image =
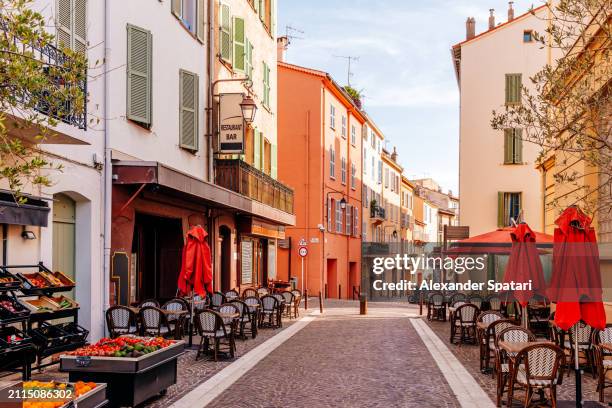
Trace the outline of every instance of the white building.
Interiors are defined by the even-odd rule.
[[[466,40],[451,47],[453,60],[460,92],[460,122],[459,177],[461,225],[470,226],[470,235],[476,235],[509,225],[520,215],[535,230],[543,230],[540,185],[541,181],[538,172],[534,167],[539,148],[533,144],[521,143],[521,129],[509,129],[504,132],[494,131],[490,123],[493,110],[503,111],[505,105],[521,103],[521,85],[531,87],[529,78],[546,64],[549,56],[546,50],[534,40],[534,32],[544,33],[546,7],[535,9],[536,16],[529,12],[514,18],[514,10],[509,10],[509,21],[496,26],[494,16],[490,17],[488,30],[475,36],[475,21],[470,17],[466,24]]]
[[[382,201],[383,183],[383,176],[382,159],[381,155],[384,136],[372,120],[364,113],[367,119],[366,123],[362,129],[363,146],[362,161],[362,182],[363,224],[362,229],[363,241],[368,242],[381,242],[383,234],[381,225],[386,217]],[[372,202],[376,203],[372,209]]]

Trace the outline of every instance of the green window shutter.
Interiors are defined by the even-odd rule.
[[[196,74],[181,70],[180,75],[179,94],[180,92],[180,124],[179,129],[180,147],[195,151],[198,147],[198,84],[199,80]]]
[[[172,0],[171,3],[171,10],[174,15],[180,18],[181,16],[181,0]]]
[[[72,12],[72,0],[57,0],[56,23],[57,29],[56,38],[58,45],[63,45],[66,47],[71,47],[73,13]]]
[[[521,97],[522,75],[520,74],[506,74],[505,91],[505,100],[506,104],[516,104],[521,102]]]
[[[72,29],[73,36],[72,49],[77,52],[86,53],[87,49],[87,0],[74,0],[74,6],[73,31]]]
[[[498,218],[497,223],[498,227],[504,227],[504,219],[505,221],[504,212],[504,192],[498,192]]]
[[[513,129],[504,129],[504,164],[513,164],[514,154],[513,150],[514,146],[514,142]]]
[[[523,162],[522,151],[522,129],[514,129],[514,163],[521,163]]]
[[[277,145],[272,143],[271,148],[271,177],[275,179],[277,179]]]
[[[225,4],[221,4],[220,9],[220,55],[223,60],[229,63],[233,62],[232,61],[232,39],[231,22],[230,7]]]
[[[247,39],[246,42],[246,57],[245,68],[245,72],[250,79],[252,80],[253,76],[253,46]]]
[[[258,0],[259,2],[259,16],[261,21],[265,21],[265,11],[266,13],[265,6],[265,0]]]
[[[127,24],[127,37],[128,41],[127,48],[128,53],[127,60],[127,115],[128,119],[150,126],[152,122],[152,97],[151,93],[152,87],[152,34],[147,30]]]
[[[206,35],[206,4],[205,0],[197,0],[197,25],[196,36],[200,42],[204,43]]]
[[[261,134],[258,130],[254,130],[254,167],[258,169],[261,169]]]
[[[245,72],[245,56],[246,52],[245,45],[245,24],[244,19],[238,17],[234,17],[233,22],[233,65],[235,70],[241,72]]]

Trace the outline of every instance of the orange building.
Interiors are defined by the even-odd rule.
[[[284,279],[283,274],[286,270],[287,278],[298,278],[298,288],[307,289],[313,295],[320,291],[332,298],[350,298],[360,283],[361,239],[361,174],[362,128],[366,120],[349,95],[325,72],[278,62],[278,170],[284,181],[294,189],[294,208],[297,225],[286,228],[287,241],[279,249],[279,279]],[[298,252],[300,246],[307,246],[308,253],[303,262]]]

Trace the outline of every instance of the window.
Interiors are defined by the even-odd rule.
[[[327,230],[330,232],[332,232],[332,199],[328,197],[327,202]]]
[[[245,60],[245,73],[249,79],[253,80],[253,69],[254,71],[253,62],[253,45],[247,40],[249,39],[245,39],[246,43]]]
[[[87,49],[87,0],[57,0],[56,24],[57,28],[56,38],[57,42],[77,52],[86,53]]]
[[[264,138],[263,161],[263,169],[262,169],[265,174],[271,175],[272,161],[272,151],[271,153],[272,147],[271,143],[268,139]]]
[[[522,78],[522,74],[518,73],[519,74],[506,74],[505,79],[505,102],[508,106],[508,104],[521,104],[521,94]]]
[[[342,115],[341,122],[341,136],[344,138],[346,138],[347,134],[347,120],[346,116]]]
[[[365,220],[364,220],[362,225],[363,237],[364,241],[367,241],[367,224]]]
[[[383,172],[382,161],[379,161],[378,164],[378,181],[377,179],[378,184],[382,184],[382,178]]]
[[[233,17],[233,66],[235,71],[242,72],[246,71],[246,51],[245,23],[244,19],[237,17]]]
[[[389,188],[389,170],[390,169],[386,168],[384,170],[384,186],[385,188]]]
[[[359,235],[359,209],[358,207],[354,207],[353,210],[354,215],[353,228],[353,235],[354,237],[358,237]]]
[[[263,104],[266,108],[270,109],[270,68],[264,61],[263,63]]]
[[[533,31],[531,30],[524,30],[523,35],[523,42],[532,42],[534,38],[533,37]]]
[[[370,207],[369,206],[369,187],[364,185],[363,187],[362,194],[363,198],[362,196],[363,206],[366,208]]]
[[[352,231],[352,206],[347,204],[346,208],[345,215],[346,222],[345,220],[345,234],[347,235],[351,235]]]
[[[376,136],[373,130],[371,130],[371,144],[372,148],[376,148]]]
[[[180,147],[193,151],[198,151],[198,138],[199,134],[198,130],[199,100],[199,96],[198,92],[199,86],[199,79],[197,74],[181,70],[179,80],[179,89],[180,93],[179,102],[180,109],[179,124],[179,143]]]
[[[375,181],[376,179],[376,159],[373,155],[372,157],[371,162],[371,170],[372,180]]]
[[[365,126],[362,128],[362,132],[363,138],[367,144],[368,141],[368,134],[369,134],[367,126]]]
[[[363,163],[367,163],[367,150],[365,147],[363,150]],[[362,170],[364,175],[368,174],[367,173],[367,165],[364,165]]]
[[[504,164],[522,164],[522,129],[505,129],[504,134]]]
[[[172,0],[172,12],[190,32],[196,36],[200,42],[203,42],[206,34],[205,29],[206,20],[205,13],[205,0],[199,0],[195,1],[191,0]]]
[[[335,200],[336,218],[336,232],[338,233],[342,233],[342,227],[343,209],[342,211],[340,200]]]
[[[232,63],[232,47],[233,49],[232,40],[231,13],[229,5],[225,4],[220,4],[220,10],[219,22],[220,28],[219,42],[220,58],[224,61],[230,64]]]
[[[518,222],[522,207],[521,192],[498,192],[498,227],[504,227],[513,225],[512,221]]]
[[[354,163],[351,163],[351,187],[352,189],[356,189],[356,167]]]
[[[351,127],[351,143],[354,147],[356,144],[356,128],[353,124]]]
[[[347,177],[347,163],[345,158],[343,156],[341,159],[341,183],[344,185],[346,185]]]
[[[334,106],[330,104],[330,127],[331,129],[335,129],[335,106]]]
[[[127,50],[128,54],[127,69],[127,118],[147,128],[151,126],[152,120],[152,34],[147,30],[128,24],[127,29]]]
[[[335,179],[335,151],[332,146],[331,144],[329,150],[330,160],[329,165],[330,177],[331,179]]]

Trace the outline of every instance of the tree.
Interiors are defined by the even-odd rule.
[[[612,87],[611,22],[612,3],[608,0],[555,0],[547,5],[545,32],[533,34],[535,40],[555,57],[552,65],[546,66],[529,79],[532,87],[522,86],[521,104],[509,105],[493,114],[491,124],[494,129],[502,131],[506,129],[522,129],[522,140],[539,145],[541,151],[537,159],[537,165],[544,168],[546,164],[554,162],[553,172],[555,185],[568,194],[558,194],[548,203],[549,209],[559,210],[571,205],[579,205],[592,214],[598,214],[600,220],[611,219],[612,199],[612,150],[611,123],[612,105],[610,93]]]
[[[0,0],[0,181],[7,186],[20,201],[25,201],[21,193],[26,186],[49,186],[52,182],[48,175],[50,169],[61,170],[61,166],[51,162],[40,149],[40,144],[51,140],[56,135],[53,129],[62,119],[80,114],[84,111],[86,96],[78,84],[84,82],[87,68],[85,56],[73,51],[61,44],[55,46],[54,36],[46,32],[46,23],[42,15],[32,9],[32,0]]]

